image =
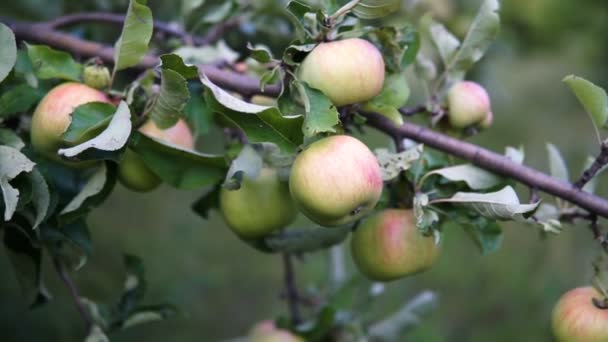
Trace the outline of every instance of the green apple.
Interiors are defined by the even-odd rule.
[[[552,317],[552,322],[553,332],[556,340],[562,342],[595,341],[608,341],[608,310],[596,307],[592,301],[594,297],[601,300],[603,297],[592,287],[580,287],[569,291],[560,298],[553,310]]]
[[[161,180],[146,164],[141,156],[129,149],[127,149],[119,165],[118,174],[119,181],[126,187],[134,191],[143,192],[151,191],[160,185]],[[191,149],[194,147],[194,139],[191,131],[187,124],[184,120],[180,119],[174,126],[163,130],[157,127],[151,119],[139,128],[139,132],[149,136],[182,148]]]
[[[387,209],[375,214],[364,221],[355,231],[351,240],[351,250],[355,263],[362,274],[375,281],[390,281],[421,272],[431,267],[439,255],[439,248],[436,244],[433,236],[425,236],[418,231],[412,210],[394,209]]]
[[[69,147],[61,137],[68,128],[71,122],[71,115],[74,109],[79,106],[91,102],[100,102],[111,103],[108,97],[102,92],[80,83],[69,82],[56,86],[48,92],[38,105],[33,114],[31,126],[31,142],[34,149],[39,153],[47,158],[64,163],[69,163],[62,160],[57,153],[60,148]],[[84,165],[83,163],[69,162],[70,165]],[[87,137],[82,141],[77,142],[77,144],[85,141],[91,137]]]
[[[292,167],[289,182],[291,194],[298,208],[311,220],[323,226],[339,226],[355,221],[370,212],[376,205],[382,192],[383,182],[380,168],[377,159],[365,144],[355,138],[345,135],[336,135],[319,140],[313,143],[296,157]]]
[[[312,87],[320,90],[327,96],[335,106],[340,106],[367,101],[379,94],[382,89],[385,75],[385,64],[381,53],[374,45],[365,40],[357,38],[321,43],[308,54],[298,69],[298,75],[300,80],[305,82]]]
[[[274,322],[270,320],[266,320],[259,323],[255,325],[249,334],[248,339],[249,342],[304,342],[304,339],[295,335],[289,331],[277,328]]]
[[[475,124],[479,124],[485,120],[491,111],[490,100],[488,94],[484,88],[475,82],[469,81],[462,81],[453,85],[448,92],[448,118],[451,125],[456,128],[464,128]]]
[[[229,190],[223,187],[220,192],[220,209],[229,228],[240,237],[244,239],[254,239],[263,237],[274,231],[285,227],[295,220],[297,214],[297,210],[290,196],[288,185],[281,181],[276,170],[268,168],[262,168],[260,174],[254,179],[245,176],[238,190]]]
[[[102,89],[107,87],[110,85],[111,77],[108,68],[102,65],[90,65],[85,67],[83,73],[83,80],[85,84],[93,88],[98,89]]]

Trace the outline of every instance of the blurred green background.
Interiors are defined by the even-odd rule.
[[[124,276],[122,252],[138,254],[144,261],[149,282],[148,302],[169,301],[179,306],[185,314],[167,321],[138,326],[110,336],[113,341],[216,341],[244,335],[256,321],[286,313],[285,303],[278,297],[282,287],[282,270],[280,256],[262,254],[245,245],[229,232],[215,211],[207,222],[190,211],[190,205],[202,192],[183,192],[164,187],[150,194],[140,195],[118,186],[113,195],[89,219],[95,249],[93,259],[74,277],[83,295],[100,302],[113,302],[120,293]],[[608,88],[608,45],[604,42],[608,28],[608,3],[604,0],[559,1],[551,0],[509,0],[502,3],[502,29],[498,40],[470,76],[488,87],[493,102],[495,125],[472,140],[499,152],[506,146],[523,146],[526,152],[526,164],[548,171],[545,142],[553,142],[563,151],[573,177],[578,176],[585,158],[598,151],[591,124],[574,97],[560,80],[572,72]],[[504,246],[497,252],[483,257],[459,226],[447,226],[443,238],[443,253],[436,267],[421,275],[388,284],[385,292],[370,310],[388,312],[397,308],[422,289],[430,289],[439,293],[440,305],[403,339],[417,341],[550,341],[550,312],[555,301],[567,289],[590,282],[591,262],[599,251],[586,226],[567,226],[561,235],[543,239],[535,228],[510,224],[504,226]],[[82,323],[55,274],[49,270],[46,279],[56,299],[45,306],[29,312],[20,296],[18,284],[5,254],[0,252],[0,336],[2,341],[80,341],[85,334]],[[124,12],[127,2],[114,0],[24,0],[0,2],[0,15],[35,20],[49,19],[65,13],[87,10]],[[412,19],[429,10],[456,32],[463,33],[481,1],[405,0],[401,14]],[[327,253],[316,253],[297,263],[297,277],[302,290],[326,282]],[[174,1],[148,1],[156,18],[170,20],[179,17],[179,8]],[[75,31],[84,35],[117,37],[112,30]],[[203,150],[213,151],[216,139],[208,135],[199,143]],[[249,39],[262,43],[270,39],[261,29]],[[278,0],[255,3],[271,7],[278,7]],[[234,40],[233,48],[242,49],[243,41]],[[272,45],[278,47],[285,42],[278,38]],[[384,142],[374,134],[375,144]],[[599,193],[606,194],[604,185]]]

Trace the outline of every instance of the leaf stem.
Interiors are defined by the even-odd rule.
[[[58,274],[68,290],[71,297],[75,305],[78,312],[85,322],[87,331],[89,331],[91,327],[95,325],[95,323],[82,302],[77,287],[70,276],[67,270],[65,264],[57,257],[53,257],[53,263]]]
[[[329,17],[329,22],[330,26],[336,25],[335,24],[336,20],[340,17],[348,12],[358,5],[361,0],[351,0],[351,1],[347,3],[339,9],[333,14]]]

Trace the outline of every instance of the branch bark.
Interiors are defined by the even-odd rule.
[[[283,260],[284,274],[285,294],[289,311],[291,322],[293,326],[298,325],[301,321],[301,317],[298,303],[300,299],[297,289],[295,275],[292,258],[291,254],[287,253],[283,253],[282,256]]]
[[[606,165],[608,164],[608,140],[602,141],[600,153],[589,168],[585,170],[581,176],[574,184],[575,187],[581,189]]]

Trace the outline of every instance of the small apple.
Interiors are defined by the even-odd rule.
[[[288,185],[281,181],[276,170],[268,168],[263,168],[257,178],[253,179],[245,176],[241,183],[241,187],[237,190],[229,190],[223,187],[220,192],[220,209],[230,229],[243,239],[253,239],[263,237],[276,230],[283,228],[295,220],[297,214],[297,210],[290,196]]]
[[[311,220],[323,226],[338,226],[352,222],[364,216],[374,208],[378,201],[382,192],[383,182],[380,168],[377,159],[365,144],[355,138],[345,135],[336,135],[319,140],[313,143],[296,157],[292,167],[289,181],[291,194],[298,208]]]
[[[608,310],[597,308],[592,301],[593,297],[602,300],[603,296],[596,291],[593,287],[580,287],[569,291],[560,298],[553,310],[552,317],[552,325],[554,335],[558,341],[568,342],[589,341],[608,341]]]
[[[385,64],[381,53],[374,45],[364,39],[353,38],[331,42],[321,43],[308,54],[300,66],[298,71],[299,79],[307,83],[312,87],[321,90],[331,101],[336,106],[340,106],[367,101],[379,94],[383,86],[385,74]]]
[[[486,115],[484,119],[479,123],[480,127],[486,129],[491,127],[493,123],[494,117],[494,116],[492,111],[489,111]]]
[[[98,89],[102,89],[107,87],[110,85],[111,77],[108,68],[102,65],[90,65],[85,67],[83,71],[83,80],[85,84],[93,88]]]
[[[435,243],[434,236],[424,236],[417,229],[414,216],[412,210],[394,209],[387,209],[375,214],[364,221],[355,231],[351,240],[351,249],[353,258],[360,272],[369,278],[376,281],[390,281],[421,272],[431,267],[439,255],[439,248]]]
[[[145,192],[153,190],[161,183],[161,179],[148,167],[141,156],[129,149],[127,149],[120,163],[118,171],[118,177],[121,183],[126,187],[132,190],[140,192]],[[139,128],[139,132],[149,136],[182,148],[191,149],[194,147],[194,139],[191,131],[186,122],[181,118],[175,125],[167,129],[163,130],[157,127],[151,119]]]
[[[469,81],[462,81],[453,85],[448,92],[448,117],[451,125],[456,128],[463,128],[480,123],[486,119],[491,111],[490,100],[488,94],[484,88],[475,82]]]
[[[259,323],[255,325],[251,331],[250,330],[248,341],[253,342],[304,342],[304,339],[300,338],[289,331],[277,328],[274,322],[270,320],[266,320]]]
[[[53,160],[68,163],[59,158],[57,153],[60,148],[69,147],[64,141],[62,137],[63,133],[67,130],[71,122],[71,114],[75,108],[86,103],[93,102],[101,102],[110,103],[109,98],[102,92],[80,83],[68,82],[55,87],[48,92],[38,105],[33,114],[31,126],[31,142],[34,149],[42,155]],[[81,141],[76,144],[86,141],[89,137]],[[74,165],[79,164],[70,162],[69,164]]]

